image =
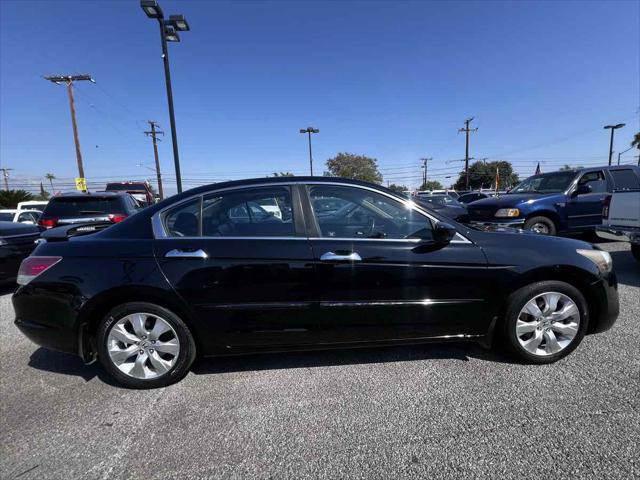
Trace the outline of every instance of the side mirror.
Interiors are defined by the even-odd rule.
[[[577,186],[576,190],[574,192],[574,196],[582,195],[591,193],[592,191],[592,186],[589,184],[582,184]]]
[[[433,238],[434,242],[441,244],[447,244],[453,239],[457,232],[457,230],[451,225],[447,223],[443,222],[439,222],[434,226],[433,233]]]

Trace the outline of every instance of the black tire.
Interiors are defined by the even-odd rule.
[[[525,221],[524,228],[526,230],[535,231],[536,225],[542,225],[547,229],[548,233],[538,232],[538,233],[552,236],[556,236],[557,230],[555,223],[550,218],[543,216],[537,216],[529,219]]]
[[[163,387],[177,382],[186,376],[196,356],[196,347],[194,339],[188,327],[176,314],[161,306],[145,302],[130,302],[118,306],[111,310],[99,325],[97,333],[97,341],[98,359],[107,373],[119,383],[128,388],[145,389]],[[159,316],[172,326],[179,340],[180,348],[175,364],[170,370],[158,377],[151,379],[140,379],[132,377],[119,370],[112,362],[107,351],[107,340],[110,331],[117,321],[128,315],[143,312]]]
[[[640,262],[640,244],[631,244],[631,251],[636,261]]]
[[[589,318],[588,306],[584,297],[579,290],[567,283],[559,281],[543,281],[528,285],[512,293],[508,299],[502,326],[502,336],[507,350],[521,362],[535,364],[545,364],[552,363],[570,354],[581,342],[588,328]],[[558,352],[547,356],[541,356],[528,352],[519,342],[516,333],[516,326],[519,313],[528,301],[545,292],[557,292],[568,296],[576,305],[580,314],[580,324],[577,333],[571,342],[565,348]]]

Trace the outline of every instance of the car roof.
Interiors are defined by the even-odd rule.
[[[0,209],[0,213],[16,213],[20,210],[14,209]]]
[[[267,177],[238,180],[209,184],[193,188],[175,196],[167,198],[174,200],[181,198],[185,198],[205,192],[215,190],[256,185],[298,183],[325,183],[330,184],[334,183],[349,184],[357,186],[373,187],[393,194],[402,197],[402,195],[381,185],[368,182],[340,177],[318,176],[284,176],[282,177]]]
[[[92,197],[115,197],[119,196],[130,195],[126,192],[118,191],[100,191],[96,192],[67,192],[61,193],[53,197],[51,200],[54,200],[60,198],[64,198],[79,197],[83,198]]]

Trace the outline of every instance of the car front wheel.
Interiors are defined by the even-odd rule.
[[[564,282],[554,281],[543,281],[526,286],[513,293],[509,298],[505,317],[504,328],[505,340],[510,351],[520,360],[529,363],[542,364],[555,362],[572,352],[582,340],[587,329],[589,319],[586,301],[580,291],[571,285]]]
[[[153,388],[167,386],[180,380],[187,374],[196,354],[195,342],[187,326],[177,315],[165,308],[151,303],[141,302],[133,302],[123,304],[113,309],[102,321],[98,329],[97,339],[99,360],[110,376],[125,386],[132,388]]]
[[[555,224],[552,220],[547,217],[543,216],[537,216],[529,219],[525,222],[524,227],[525,230],[529,230],[539,234],[555,236],[557,232]]]

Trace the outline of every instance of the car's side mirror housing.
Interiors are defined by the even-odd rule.
[[[457,231],[452,225],[445,222],[439,222],[434,225],[433,231],[433,242],[440,244],[447,244],[454,238],[457,233]]]
[[[592,193],[592,186],[588,184],[581,184],[583,185],[578,185],[574,192],[574,196],[582,195]]]

